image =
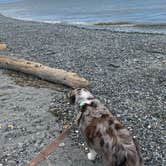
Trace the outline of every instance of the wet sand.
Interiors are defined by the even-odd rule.
[[[137,137],[147,166],[162,166],[166,165],[166,158],[165,154],[166,144],[166,123],[165,125],[166,116],[166,35],[138,33],[128,33],[112,32],[109,30],[100,30],[89,28],[82,28],[69,25],[40,23],[36,22],[29,22],[12,19],[0,15],[0,41],[5,42],[8,46],[8,50],[0,52],[0,55],[5,55],[28,59],[42,63],[53,67],[57,67],[76,72],[88,79],[91,83],[91,89],[94,95],[109,107],[112,113],[116,115],[129,129],[133,135]],[[16,73],[0,70],[0,165],[8,166],[25,165],[44,145],[49,143],[62,130],[62,126],[73,119],[73,115],[77,114],[72,107],[64,101],[64,94],[69,90],[65,87],[47,83],[32,77]],[[64,166],[79,166],[103,165],[97,160],[95,164],[87,160],[86,156],[86,152],[83,139],[77,131],[76,125],[65,141],[65,146],[60,148],[52,154],[49,158],[53,165]],[[44,161],[41,166],[48,165]]]

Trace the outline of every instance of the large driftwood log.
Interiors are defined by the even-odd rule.
[[[45,66],[39,63],[34,62],[25,60],[26,59],[20,59],[3,56],[0,56],[0,68],[8,69],[22,72],[28,74],[34,75],[40,78],[51,82],[58,83],[69,86],[73,88],[82,87],[86,87],[90,84],[89,83],[85,78],[79,76],[75,73],[71,72],[68,72],[62,69],[50,68],[52,67]]]
[[[0,51],[3,50],[5,50],[7,47],[7,45],[3,43],[0,43]]]

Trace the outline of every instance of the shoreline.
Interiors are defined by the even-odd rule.
[[[130,33],[147,34],[153,34],[158,35],[156,34],[162,35],[166,35],[166,31],[162,32],[160,32],[157,30],[152,32],[152,30],[146,28],[163,27],[161,28],[166,27],[166,24],[164,23],[155,24],[149,23],[145,23],[127,22],[114,22],[116,23],[110,22],[97,22],[92,23],[84,22],[85,23],[78,22],[68,23],[70,22],[52,21],[36,20],[28,19],[18,18],[7,16],[4,15],[0,13],[0,15],[9,19],[13,19],[19,21],[34,22],[38,23],[51,24],[55,25],[58,24],[66,26],[72,26],[80,28],[91,29],[97,30],[110,31],[114,33],[114,32],[121,33]],[[144,30],[138,29],[140,28],[144,28]],[[133,29],[135,28],[136,30]]]
[[[24,21],[10,18],[0,15],[0,41],[5,42],[9,48],[5,51],[1,51],[0,55],[5,55],[28,59],[54,67],[63,68],[64,70],[73,71],[90,80],[91,84],[91,90],[95,96],[101,100],[110,110],[113,114],[117,116],[136,138],[138,139],[145,162],[145,165],[149,166],[153,165],[158,166],[162,166],[166,165],[165,152],[165,132],[166,126],[165,122],[166,118],[165,112],[166,108],[165,97],[166,99],[166,46],[166,35],[128,32],[113,32],[109,30],[104,30],[89,28],[82,28],[73,25],[53,24],[30,21]],[[44,145],[49,143],[60,131],[63,125],[71,120],[76,113],[72,106],[66,104],[63,99],[64,94],[69,90],[62,87],[58,87],[54,89],[49,89],[48,83],[44,82],[44,87],[40,86],[42,84],[40,80],[12,72],[0,71],[0,99],[1,113],[0,124],[3,124],[0,130],[0,163],[4,166],[9,165],[13,166],[17,165],[24,166]],[[49,157],[51,163],[60,166],[66,165],[73,166],[79,165],[82,166],[101,166],[101,162],[98,161],[94,164],[87,160],[83,138],[77,132],[77,126],[65,141],[65,146],[60,148]],[[14,126],[14,128],[5,127],[6,123]],[[42,163],[41,166],[47,165]]]

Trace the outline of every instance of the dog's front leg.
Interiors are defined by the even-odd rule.
[[[90,151],[87,155],[88,159],[91,160],[95,160],[95,159],[97,155],[97,153],[92,149],[90,149]]]

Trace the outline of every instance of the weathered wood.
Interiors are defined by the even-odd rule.
[[[0,43],[0,51],[3,50],[5,50],[7,47],[7,45],[3,43]]]
[[[63,84],[73,88],[82,87],[87,87],[89,84],[89,82],[84,78],[77,75],[77,74],[72,72],[68,72],[62,69],[53,68],[46,66],[42,65],[42,64],[30,61],[28,61],[24,59],[20,59],[4,56],[0,56],[0,68],[8,69],[16,71],[19,71],[28,74],[34,75],[40,78],[51,82]]]
[[[41,161],[49,159],[48,158],[48,156],[56,150],[60,144],[61,143],[63,142],[65,138],[69,133],[72,126],[73,125],[68,125],[67,128],[64,129],[60,135],[56,138],[49,144],[44,147],[39,153],[40,154],[38,154],[25,166],[35,166],[41,162]]]

